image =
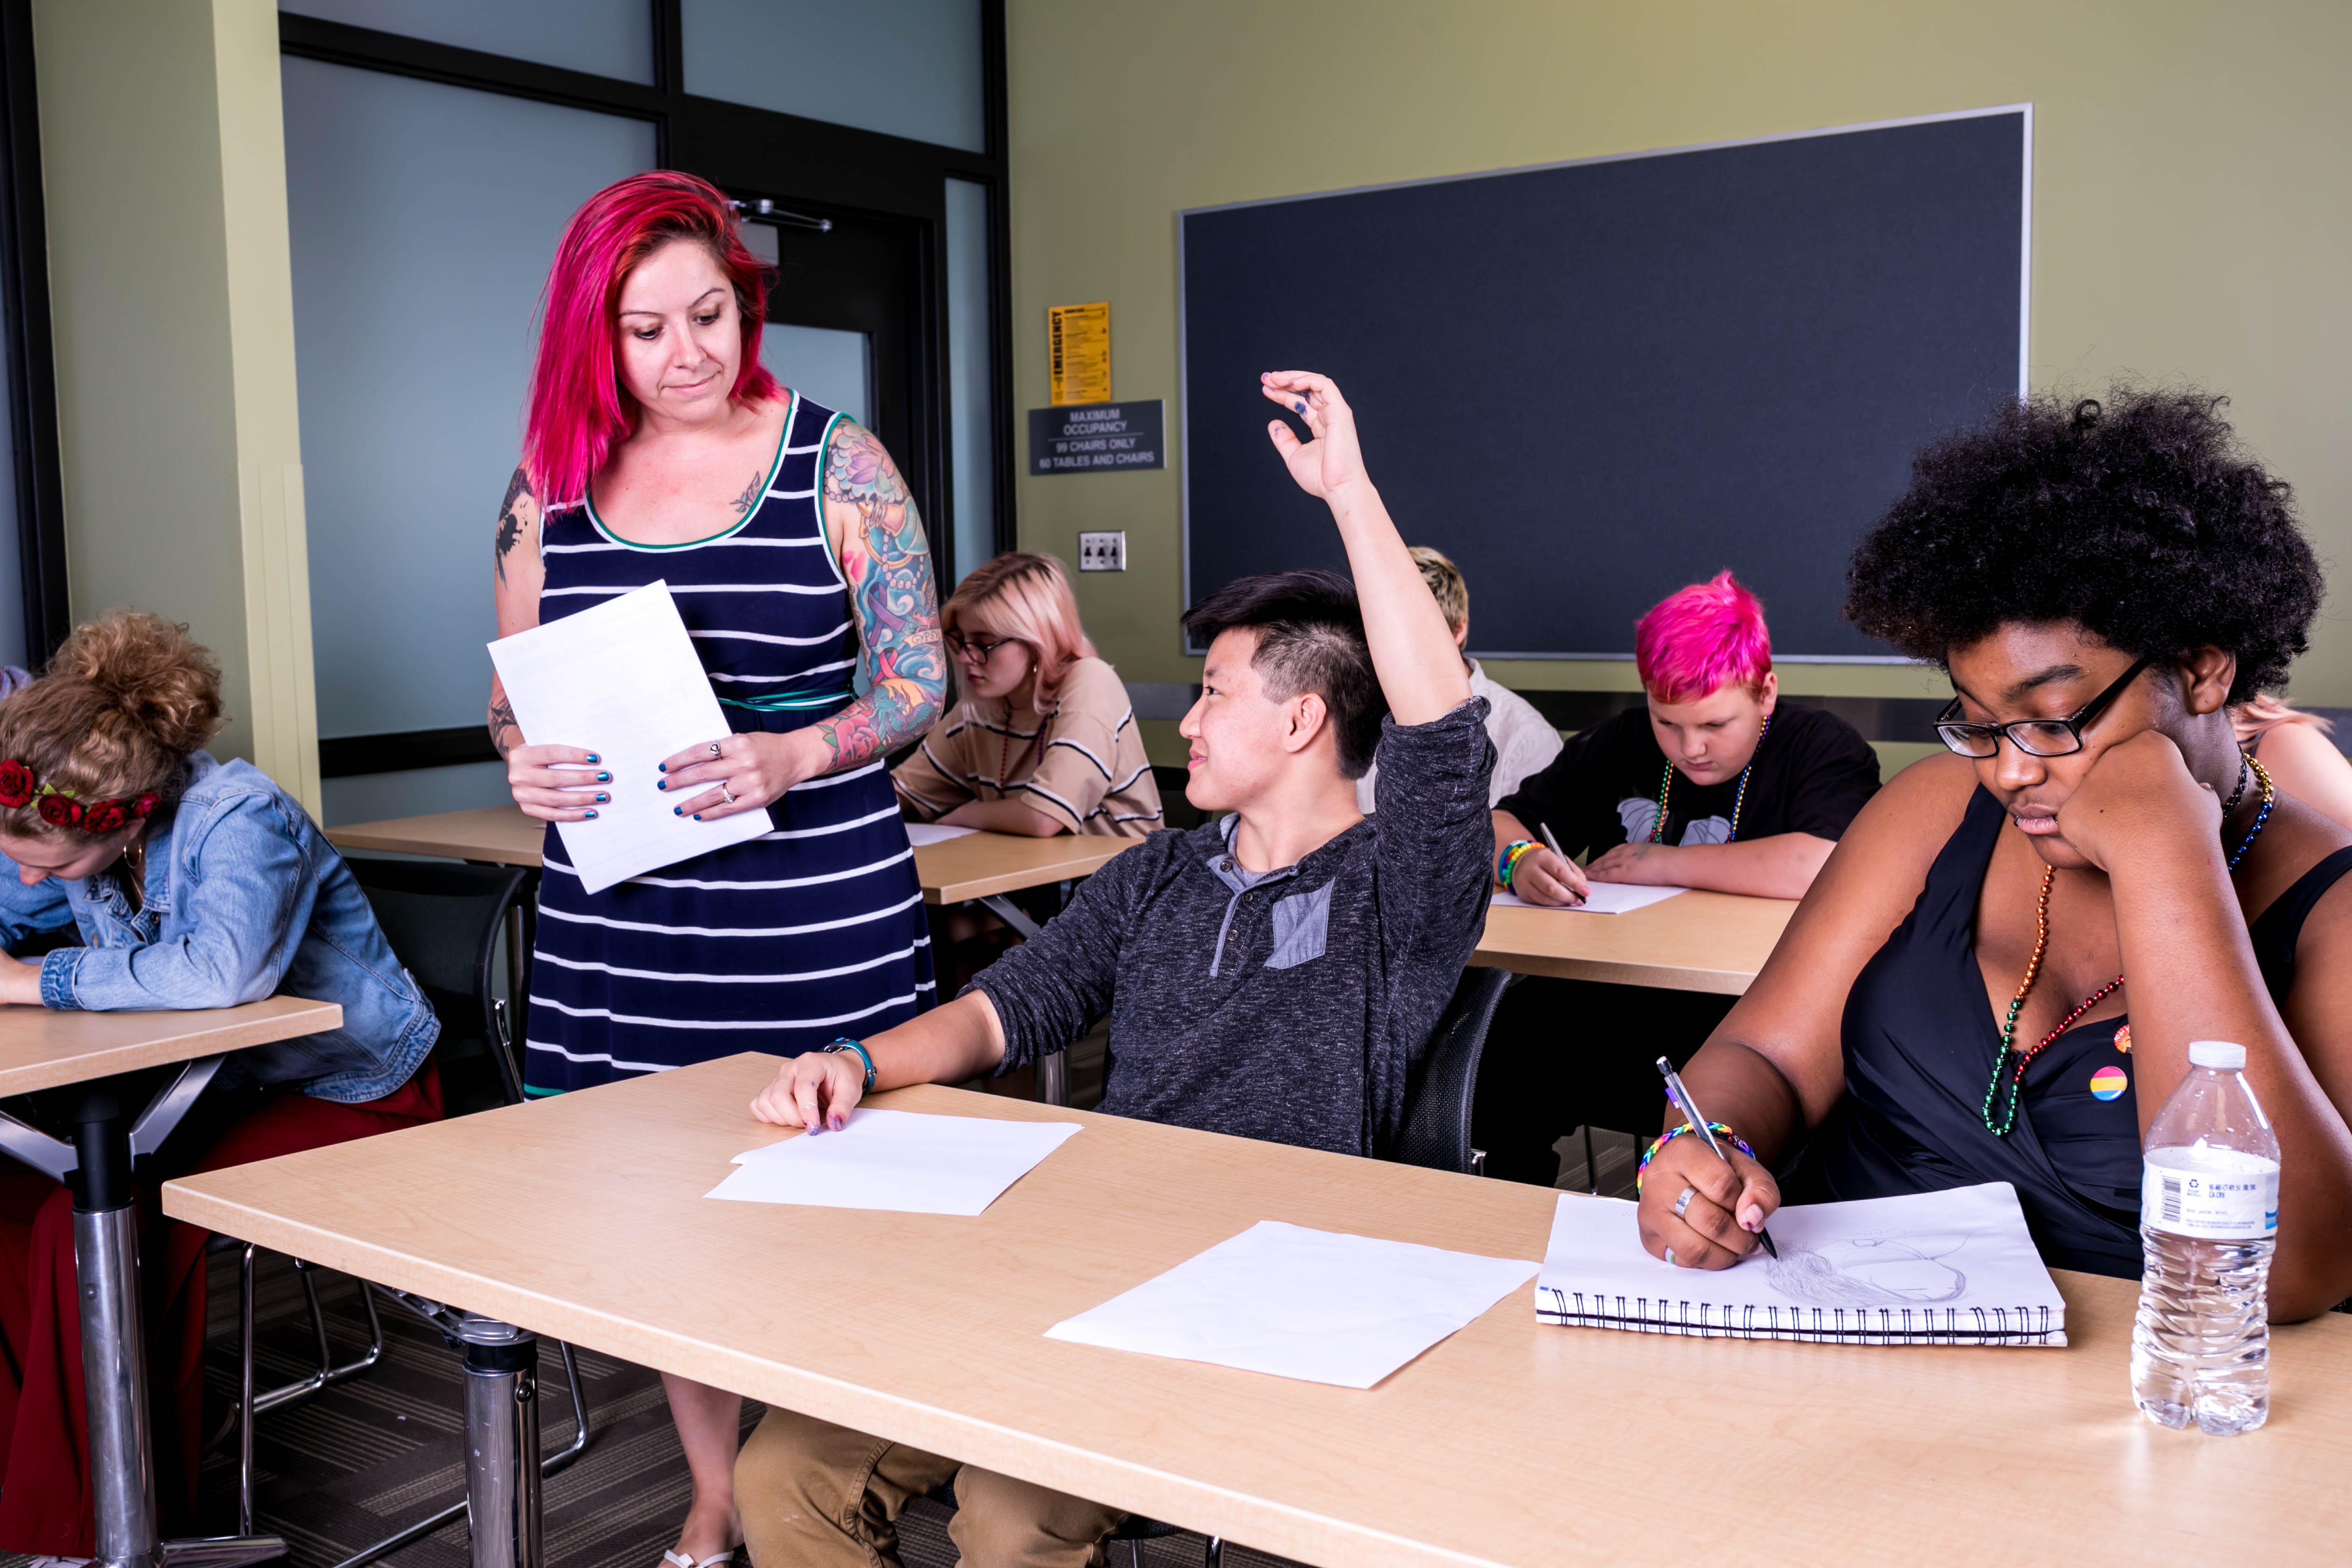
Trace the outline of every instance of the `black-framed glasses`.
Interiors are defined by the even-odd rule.
[[[945,640],[955,656],[983,663],[1000,647],[1015,638],[991,638],[968,637],[960,630],[950,630],[945,635]]]
[[[2082,732],[2156,659],[2151,656],[2139,658],[2123,675],[2067,718],[2021,721],[1993,724],[1974,723],[1957,719],[1960,700],[1956,696],[1934,725],[1940,739],[1954,752],[1979,760],[1996,756],[2003,735],[2021,752],[2039,757],[2054,757],[2074,753],[2083,749]]]

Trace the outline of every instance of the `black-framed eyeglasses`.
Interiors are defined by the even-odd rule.
[[[945,635],[945,640],[955,656],[984,663],[1000,647],[1015,638],[991,638],[968,637],[960,630],[950,630]]]
[[[1973,723],[1957,719],[1960,700],[1956,696],[1934,725],[1940,739],[1953,752],[1981,760],[1998,755],[2000,740],[2005,735],[2020,752],[2041,758],[2072,754],[2083,749],[2082,732],[2156,659],[2151,656],[2138,659],[2111,684],[2068,718],[2030,720],[1994,724]]]

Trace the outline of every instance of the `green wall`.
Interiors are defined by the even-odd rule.
[[[1111,301],[1115,396],[1168,399],[1173,448],[1178,377],[1175,213],[1193,206],[2021,101],[2035,105],[2031,378],[2036,387],[2098,388],[2114,374],[2198,381],[2231,395],[2239,430],[2298,489],[2305,522],[2330,563],[2352,552],[2352,455],[2339,377],[2352,353],[2352,5],[2337,0],[1931,3],[1714,0],[1599,5],[1578,0],[1308,0],[1137,5],[1013,0],[1009,8],[1014,378],[1021,410],[1046,403],[1045,311],[1053,303]],[[1132,681],[1198,679],[1180,649],[1179,472],[1021,478],[1020,540],[1073,561],[1081,528],[1126,528],[1129,571],[1078,579],[1087,624],[1105,655]],[[1919,696],[1944,690],[1937,677],[1907,666],[1783,666],[1789,692]],[[2352,705],[2352,627],[2334,603],[2295,676],[2294,697],[2317,705]],[[1497,664],[1497,678],[1527,687],[1634,689],[1630,663]],[[1170,760],[1172,725],[1153,725],[1154,756]],[[1312,258],[1299,265],[1297,287],[1314,288]]]

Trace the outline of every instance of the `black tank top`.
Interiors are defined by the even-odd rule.
[[[2133,1060],[2125,1017],[2079,1025],[2039,1053],[2026,1074],[2018,1121],[2005,1139],[1986,1130],[1979,1110],[2000,1046],[1974,948],[1973,921],[1983,878],[2006,816],[1996,799],[1980,788],[1931,868],[1915,908],[1856,978],[1843,1017],[1843,1047],[1847,1093],[1802,1152],[1784,1185],[1785,1202],[1814,1202],[1884,1196],[2004,1180],[2016,1187],[2038,1247],[2051,1266],[2131,1279],[2142,1272],[2137,1212],[2141,1166]],[[2352,866],[2352,847],[2315,865],[2252,924],[2249,936],[2271,996],[2282,1005],[2293,984],[2297,940],[2311,908]]]

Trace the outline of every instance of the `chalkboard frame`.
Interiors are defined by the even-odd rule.
[[[1709,153],[1724,150],[1856,134],[1956,121],[2014,115],[2020,119],[2021,167],[2020,184],[2016,393],[2021,399],[2028,395],[2028,358],[2031,338],[2033,178],[2033,103],[2029,101],[1635,151],[1402,181],[1381,183],[1179,209],[1176,216],[1177,346],[1180,422],[1177,443],[1181,465],[1180,578],[1185,605],[1197,602],[1193,581],[1192,512],[1195,469],[1192,443],[1194,416],[1189,384],[1191,364],[1186,226],[1192,217],[1251,208],[1319,201],[1422,186],[1458,184],[1571,168]],[[1632,662],[1631,648],[1598,650],[1525,650],[1483,647],[1475,643],[1475,616],[1471,656],[1496,659]],[[1775,648],[1780,661],[1828,664],[1903,664],[1915,662],[1895,654],[1804,653]],[[1183,653],[1197,658],[1207,651],[1179,632]]]

